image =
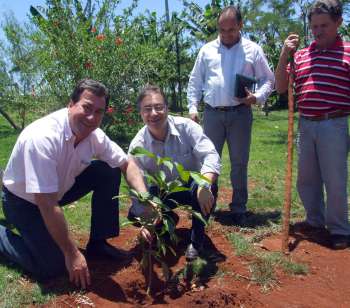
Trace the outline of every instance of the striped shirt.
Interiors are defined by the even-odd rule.
[[[297,52],[294,57],[294,72],[296,99],[300,115],[307,117],[320,116],[327,113],[338,112],[342,110],[350,114],[350,43],[344,41],[338,36],[333,46],[324,50],[317,49],[315,41],[308,47]]]

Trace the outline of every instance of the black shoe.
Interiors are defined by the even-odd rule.
[[[245,227],[247,223],[247,215],[244,211],[244,213],[235,213],[231,214],[231,220],[233,225],[241,227]]]
[[[348,236],[344,235],[336,234],[331,234],[331,245],[332,249],[336,250],[340,250],[345,249],[349,246],[349,240]]]
[[[126,250],[119,249],[109,244],[107,241],[103,240],[98,240],[100,241],[92,241],[87,244],[86,249],[86,255],[89,257],[97,257],[116,260],[117,261],[124,261],[131,258],[132,254],[125,251]]]
[[[292,225],[291,228],[294,232],[301,233],[311,233],[326,232],[326,228],[323,226],[314,226],[312,225],[306,221],[299,221],[301,222],[297,222]]]
[[[191,262],[192,261],[198,258],[200,253],[202,249],[196,249],[192,243],[187,247],[185,254],[186,260]]]

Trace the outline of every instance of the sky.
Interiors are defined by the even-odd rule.
[[[2,19],[3,14],[9,11],[13,11],[16,17],[19,21],[23,21],[28,17],[26,17],[29,12],[30,5],[37,6],[44,6],[46,1],[44,0],[0,0],[0,18]],[[165,12],[165,0],[139,0],[139,8],[138,12],[142,12],[148,9],[151,11],[157,11],[157,13],[161,14]],[[168,0],[170,12],[177,11],[181,9],[182,5],[182,0]],[[195,0],[194,2],[203,7],[206,4],[210,2],[210,0]],[[131,0],[121,0],[120,8],[128,6],[131,2]]]

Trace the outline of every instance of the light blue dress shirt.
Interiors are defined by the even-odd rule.
[[[220,162],[220,158],[213,144],[210,140],[204,133],[202,127],[193,121],[186,118],[168,115],[168,131],[167,136],[164,142],[154,139],[146,125],[139,131],[132,141],[129,147],[129,153],[136,147],[142,147],[160,156],[173,158],[173,162],[177,162],[183,165],[186,170],[197,171],[202,174],[211,172],[219,175],[221,166]],[[146,157],[137,158],[140,168],[150,173],[157,171],[158,169],[153,159]],[[164,168],[168,181],[174,180],[178,175],[174,167],[172,174],[167,168]]]

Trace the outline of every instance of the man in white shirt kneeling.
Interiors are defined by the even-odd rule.
[[[146,192],[146,188],[137,164],[115,143],[109,139],[99,127],[108,104],[109,97],[106,87],[97,81],[86,79],[78,83],[72,94],[68,107],[52,113],[28,125],[19,136],[15,145],[3,176],[3,188],[2,201],[4,214],[7,222],[19,230],[20,236],[0,224],[0,254],[19,265],[38,279],[52,278],[62,274],[66,268],[72,282],[85,289],[90,283],[90,274],[85,257],[77,247],[68,228],[61,206],[71,203],[92,191],[92,208],[90,237],[86,251],[87,255],[112,258],[117,261],[128,257],[126,253],[110,245],[106,240],[119,234],[118,199],[112,199],[119,194],[119,188],[122,172],[130,186],[140,192]]]

